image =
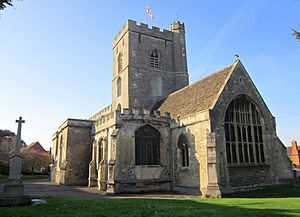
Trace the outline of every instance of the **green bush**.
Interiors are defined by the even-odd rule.
[[[8,175],[9,173],[9,164],[4,162],[0,161],[0,174],[3,175]]]
[[[7,130],[1,130],[0,128],[0,137],[10,136],[14,136],[15,135],[14,132],[10,131],[6,129]]]

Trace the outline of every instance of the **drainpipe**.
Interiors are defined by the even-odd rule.
[[[175,180],[174,165],[174,151],[172,141],[172,130],[170,125],[169,136],[170,134],[169,139],[170,150],[171,166],[171,191],[174,191],[175,185]]]
[[[106,188],[107,188],[108,172],[108,148],[109,132],[109,128],[107,128],[106,131],[106,146],[105,150],[106,160],[105,164],[106,162],[105,169],[105,178]]]

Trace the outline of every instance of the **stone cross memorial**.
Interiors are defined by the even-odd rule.
[[[18,123],[18,128],[16,142],[16,146],[14,151],[10,159],[9,179],[4,187],[4,195],[7,197],[20,197],[24,196],[24,188],[23,183],[21,178],[22,174],[21,175],[22,165],[22,158],[20,150],[22,145],[21,134],[22,123],[25,123],[21,116],[16,122]]]

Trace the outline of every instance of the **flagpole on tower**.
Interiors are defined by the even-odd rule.
[[[145,13],[144,22],[147,23],[147,13],[151,18],[153,21],[154,19],[154,17],[149,6],[147,4],[146,6]],[[151,0],[148,0],[148,2],[151,2]]]

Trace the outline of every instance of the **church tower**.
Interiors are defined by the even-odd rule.
[[[156,27],[149,28],[147,24],[142,24],[138,25],[135,21],[128,20],[121,30],[113,40],[113,69],[112,92],[112,109],[128,108],[141,109],[150,109],[160,100],[173,92],[186,86],[189,84],[187,65],[185,37],[185,30],[184,23],[178,22],[171,23],[171,30],[161,30]]]

